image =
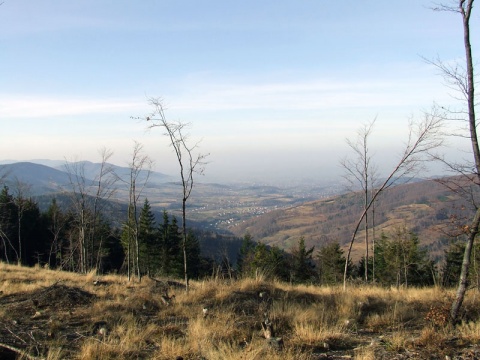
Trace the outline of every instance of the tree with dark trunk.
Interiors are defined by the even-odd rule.
[[[132,155],[132,159],[129,165],[129,179],[127,180],[129,188],[129,200],[127,214],[127,219],[124,225],[124,231],[123,238],[127,254],[127,276],[130,281],[132,270],[136,274],[139,280],[141,280],[140,261],[139,252],[140,248],[139,243],[139,230],[138,205],[139,199],[149,179],[151,166],[151,161],[149,157],[143,154],[143,145],[135,141]]]
[[[460,100],[466,107],[460,111],[448,110],[448,118],[454,117],[454,120],[466,120],[468,125],[468,137],[471,144],[473,159],[473,163],[465,164],[453,164],[445,162],[450,169],[467,176],[465,178],[470,179],[471,183],[462,189],[468,193],[470,188],[478,189],[480,185],[480,150],[478,138],[475,107],[475,78],[470,33],[470,21],[472,13],[474,0],[452,0],[451,5],[442,4],[433,9],[439,11],[448,11],[457,13],[461,16],[463,29],[463,43],[465,51],[464,64],[457,63],[453,64],[440,61],[427,61],[438,68],[450,88],[456,90],[461,95],[455,98]],[[469,224],[464,226],[464,231],[467,238],[462,263],[456,294],[450,312],[451,322],[456,324],[468,285],[469,272],[473,247],[480,228],[480,208],[475,199],[471,198],[475,213]]]
[[[375,188],[364,209],[357,221],[350,241],[345,262],[343,285],[344,290],[346,290],[348,267],[350,263],[350,257],[354,241],[362,223],[367,213],[382,192],[394,184],[400,179],[414,174],[420,170],[424,161],[430,158],[430,152],[442,145],[443,141],[441,130],[444,117],[436,112],[425,114],[424,119],[418,123],[410,122],[410,127],[409,136],[405,147],[397,163],[389,175],[385,178],[384,182]]]
[[[348,145],[354,153],[354,158],[344,158],[340,163],[346,172],[344,177],[350,185],[350,190],[354,191],[356,185],[360,186],[363,196],[363,201],[364,205],[363,209],[365,213],[364,219],[365,235],[365,258],[369,260],[369,221],[368,216],[369,212],[364,210],[369,206],[369,202],[371,195],[371,190],[375,185],[375,168],[372,163],[372,156],[369,147],[369,141],[376,118],[372,122],[362,125],[357,133],[357,137],[355,141],[348,139],[346,140]],[[368,261],[365,262],[364,277],[365,282],[368,282]]]
[[[180,122],[169,122],[166,118],[163,105],[160,99],[151,98],[149,102],[153,106],[154,110],[150,116],[145,119],[151,123],[150,128],[161,127],[166,131],[165,134],[170,140],[170,144],[174,150],[180,170],[180,174],[182,190],[182,227],[183,241],[182,246],[184,261],[184,272],[186,291],[189,287],[188,280],[188,261],[187,250],[188,234],[186,222],[186,205],[192,191],[194,184],[194,174],[203,174],[204,168],[206,164],[205,159],[208,155],[197,153],[198,142],[190,146],[188,141],[188,137],[185,131],[188,124]]]

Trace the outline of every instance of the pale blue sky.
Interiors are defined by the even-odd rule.
[[[134,140],[144,143],[146,152],[156,161],[156,170],[176,174],[174,157],[160,131],[145,132],[145,124],[129,118],[150,113],[147,97],[163,97],[168,119],[191,123],[192,140],[202,138],[201,151],[211,154],[206,179],[265,179],[270,174],[276,177],[328,177],[338,169],[338,160],[348,149],[344,138],[353,137],[360,124],[378,118],[374,134],[376,151],[381,155],[394,157],[403,140],[409,116],[418,116],[436,101],[445,105],[452,101],[433,67],[425,63],[420,56],[453,60],[463,55],[460,18],[456,14],[434,12],[428,8],[433,2],[424,0],[358,1],[290,0],[203,1],[161,0],[123,1],[5,0],[0,10],[0,159],[26,160],[39,158],[99,160],[98,149],[106,147],[114,152],[113,162],[119,165],[128,163]],[[480,14],[476,12],[472,19],[473,46],[478,44],[477,37]]]

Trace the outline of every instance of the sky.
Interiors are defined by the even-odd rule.
[[[189,123],[189,139],[202,154],[209,154],[204,181],[260,181],[274,183],[307,179],[314,181],[337,178],[342,171],[338,161],[350,152],[345,140],[354,138],[359,127],[377,118],[370,143],[376,160],[387,168],[393,164],[406,138],[409,118],[420,118],[435,102],[447,107],[455,102],[436,69],[424,59],[440,58],[447,63],[461,59],[463,54],[461,19],[457,14],[431,11],[434,2],[425,0],[357,1],[292,0],[235,1],[225,0],[144,0],[140,1],[110,0],[67,1],[63,0],[3,0],[0,10],[0,160],[23,160],[40,159],[101,161],[99,151],[104,147],[114,152],[110,162],[126,167],[131,160],[135,140],[143,145],[143,150],[154,162],[154,170],[174,175],[178,173],[178,163],[160,128],[148,130],[146,122],[135,119],[152,113],[149,98],[162,98],[167,120]],[[480,15],[475,9],[472,18],[472,41],[475,56]]]

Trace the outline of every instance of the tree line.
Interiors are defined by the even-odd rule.
[[[416,234],[404,227],[398,227],[387,233],[382,232],[365,267],[365,256],[356,265],[349,259],[348,281],[364,283],[366,270],[371,283],[389,287],[430,286],[434,285],[448,287],[454,287],[460,274],[464,248],[464,242],[453,240],[445,251],[444,261],[437,263],[430,258],[427,248],[420,246],[420,240]],[[303,283],[321,285],[338,285],[343,283],[346,258],[344,251],[338,242],[332,242],[321,247],[317,250],[313,247],[306,247],[304,236],[300,238],[291,251],[287,253],[276,246],[269,246],[261,242],[255,242],[250,234],[246,234],[242,240],[242,244],[237,261],[237,269],[239,276],[274,278],[293,283]],[[480,243],[475,249],[471,272],[471,283],[480,284]]]
[[[5,185],[0,192],[0,260],[9,263],[16,263],[29,266],[38,265],[74,272],[85,272],[95,269],[100,273],[119,272],[126,272],[128,267],[127,259],[130,229],[128,219],[119,226],[114,225],[104,213],[93,214],[93,199],[87,197],[86,204],[80,216],[73,207],[64,209],[54,197],[46,211],[41,211],[36,201],[32,199],[15,196],[11,193],[9,187]],[[157,224],[149,202],[147,198],[137,217],[139,225],[138,237],[139,243],[139,253],[132,251],[142,274],[157,274],[176,277],[183,275],[183,257],[181,249],[181,234],[176,218],[164,210],[162,222]],[[190,269],[192,277],[198,277],[202,274],[199,243],[192,231],[188,235],[187,252],[192,264]]]
[[[35,200],[11,193],[9,187],[5,185],[0,192],[0,260],[9,263],[16,263],[30,266],[37,265],[74,272],[96,270],[100,273],[128,273],[128,267],[139,269],[140,275],[163,276],[181,279],[184,275],[183,232],[176,218],[164,210],[161,219],[157,220],[147,197],[138,213],[138,255],[136,248],[131,250],[130,263],[128,258],[131,230],[127,219],[119,225],[114,225],[107,215],[99,212],[93,217],[93,199],[87,198],[83,218],[86,225],[84,237],[86,251],[82,252],[79,240],[82,227],[74,207],[65,209],[53,197],[46,211],[41,211]],[[254,277],[258,276],[290,282],[326,285],[341,284],[344,276],[345,254],[338,242],[332,242],[317,249],[306,246],[305,238],[301,236],[290,252],[255,240],[247,233],[241,240],[241,246],[235,260],[226,254],[217,257],[203,255],[198,237],[191,229],[187,236],[186,250],[188,265],[188,276],[195,279],[215,275],[226,277]],[[355,265],[350,260],[348,277],[352,281],[363,281],[366,267],[371,282],[384,286],[394,286],[399,287],[440,285],[448,287],[455,286],[460,273],[465,244],[461,241],[452,241],[445,253],[445,260],[440,264],[430,259],[426,248],[420,246],[420,238],[404,226],[380,235],[365,267],[365,256]],[[480,245],[476,245],[472,253],[470,283],[480,284]],[[87,267],[83,268],[84,257]]]

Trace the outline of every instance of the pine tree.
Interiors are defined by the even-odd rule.
[[[45,227],[49,235],[49,241],[48,258],[47,262],[50,268],[58,268],[62,266],[64,252],[67,252],[64,248],[66,244],[65,240],[68,227],[67,215],[63,213],[57,203],[56,198],[53,198],[47,211],[43,215]]]
[[[104,257],[103,257],[101,269],[105,272],[115,272],[119,271],[124,263],[125,259],[125,253],[121,243],[121,233],[119,229],[115,229],[110,232],[109,236],[105,240],[105,245],[106,253]]]
[[[304,237],[302,236],[299,240],[297,246],[292,252],[292,280],[298,283],[302,283],[313,280],[316,274],[314,269],[313,256],[314,247],[307,249],[306,246]]]
[[[21,257],[22,261],[25,265],[32,266],[36,264],[44,264],[48,250],[47,239],[47,234],[42,222],[40,211],[36,202],[31,199],[23,199],[22,219],[19,223],[19,232],[21,229],[21,240],[19,237],[19,242],[21,241],[22,245],[21,249],[22,254]]]
[[[181,246],[182,240],[177,221],[174,216],[170,222],[169,214],[164,210],[163,217],[163,222],[160,226],[159,233],[160,231],[160,253],[159,258],[160,262],[159,273],[163,275],[170,276],[181,277],[183,274],[183,255]]]
[[[339,243],[332,243],[321,247],[317,255],[318,263],[318,271],[320,283],[324,285],[332,285],[337,284],[342,282],[343,278],[344,269],[345,263],[345,259],[344,252],[340,247]],[[354,267],[350,264],[347,268],[351,269]],[[373,267],[369,267],[370,269]]]
[[[251,264],[253,260],[253,256],[255,251],[255,243],[251,235],[248,233],[244,235],[240,249],[237,259],[237,270],[239,274],[246,275],[251,273]]]
[[[198,240],[193,231],[189,231],[187,238],[186,246],[187,258],[187,262],[189,265],[188,270],[187,268],[189,278],[197,279],[200,277],[201,273],[200,274],[201,267],[200,244]]]
[[[458,283],[458,278],[460,274],[465,248],[465,242],[456,240],[452,242],[447,250],[445,250],[445,262],[441,270],[442,280],[442,285],[448,287],[456,286]],[[480,283],[480,243],[475,243],[472,249],[470,264],[468,281],[470,284],[474,284],[478,287]]]
[[[142,207],[139,218],[139,247],[140,253],[139,255],[142,272],[151,274],[155,272],[159,267],[160,241],[158,237],[158,231],[155,222],[155,216],[152,211],[151,206],[147,198],[145,198],[143,207]]]
[[[385,285],[405,286],[414,285],[420,285],[425,286],[433,284],[434,280],[434,264],[428,257],[426,249],[420,248],[418,236],[404,227],[396,229],[389,237],[383,233],[377,244],[375,249],[376,253],[375,261],[376,277],[379,282]]]

